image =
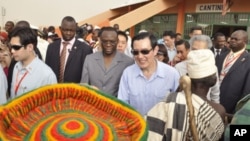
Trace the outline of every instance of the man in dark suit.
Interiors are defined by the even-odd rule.
[[[211,49],[214,54],[215,54],[215,60],[218,71],[218,74],[220,74],[222,68],[223,62],[226,56],[230,51],[226,46],[225,48],[226,39],[225,35],[223,33],[217,32],[214,36],[214,45]]]
[[[220,75],[220,80],[221,84],[220,89],[220,102],[225,108],[227,113],[232,114],[235,112],[235,107],[238,101],[242,98],[248,94],[250,94],[250,54],[245,50],[248,39],[248,35],[246,31],[242,30],[238,30],[234,32],[233,32],[231,36],[230,45],[231,51],[226,57],[224,60],[222,68]]]
[[[69,82],[80,83],[82,71],[83,66],[85,58],[87,55],[92,53],[92,51],[91,47],[84,43],[76,39],[75,37],[77,26],[77,24],[74,18],[69,16],[65,16],[67,17],[64,17],[61,23],[60,30],[62,35],[62,39],[56,41],[50,44],[49,45],[48,47],[45,61],[47,65],[49,65],[57,76],[58,82]]]

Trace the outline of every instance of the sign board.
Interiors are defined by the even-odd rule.
[[[207,3],[205,4],[197,4],[196,7],[196,12],[199,13],[205,13],[218,12],[222,12],[223,8],[223,4],[221,3]],[[229,10],[228,11],[229,13]]]

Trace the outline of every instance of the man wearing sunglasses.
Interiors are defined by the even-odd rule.
[[[13,57],[17,62],[14,67],[12,80],[11,85],[11,98],[15,98],[15,97],[27,92],[45,85],[57,83],[56,77],[52,70],[41,60],[38,58],[35,52],[35,48],[37,48],[37,37],[33,30],[30,28],[25,27],[19,28],[17,27],[11,32],[10,37],[10,42],[11,52],[13,55]]]
[[[141,115],[145,115],[154,105],[165,98],[171,92],[175,92],[179,84],[179,75],[177,71],[172,67],[164,63],[157,61],[155,57],[158,51],[157,44],[157,40],[155,36],[147,32],[143,32],[133,37],[132,42],[132,54],[134,55],[134,59],[136,63],[126,68],[124,71],[120,82],[118,94],[118,98],[128,103],[141,113]]]

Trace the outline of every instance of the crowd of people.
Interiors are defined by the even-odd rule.
[[[247,32],[243,30],[237,30],[232,33],[229,42],[224,34],[219,32],[214,34],[213,38],[203,34],[203,28],[198,26],[190,29],[189,40],[183,39],[180,33],[175,33],[167,30],[163,32],[162,38],[158,39],[152,34],[146,30],[142,30],[131,38],[127,32],[119,30],[119,24],[106,27],[102,27],[94,26],[90,24],[78,25],[74,18],[70,16],[67,16],[62,19],[60,27],[61,37],[56,33],[54,26],[50,26],[41,32],[36,29],[32,29],[28,21],[20,21],[16,23],[9,21],[5,24],[5,31],[1,31],[0,37],[1,41],[0,54],[0,104],[4,104],[9,100],[13,99],[30,91],[43,86],[58,83],[84,83],[95,87],[104,92],[129,104],[139,112],[145,119],[148,123],[149,131],[148,140],[184,140],[192,138],[195,136],[191,129],[189,121],[190,117],[186,94],[190,92],[193,105],[196,129],[197,129],[196,135],[201,140],[223,140],[223,134],[226,127],[231,121],[232,118],[238,114],[237,104],[242,98],[249,97],[250,91],[250,55],[246,49],[248,38]],[[186,90],[180,82],[181,78],[189,76],[190,89]]]

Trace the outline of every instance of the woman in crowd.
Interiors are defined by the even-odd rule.
[[[12,59],[11,55],[10,50],[8,46],[4,44],[0,44],[0,63],[7,77],[8,75],[8,69],[11,62],[11,57]]]
[[[169,59],[166,47],[162,44],[159,44],[157,45],[159,49],[158,52],[156,56],[157,60],[165,63],[168,64],[169,60]]]

